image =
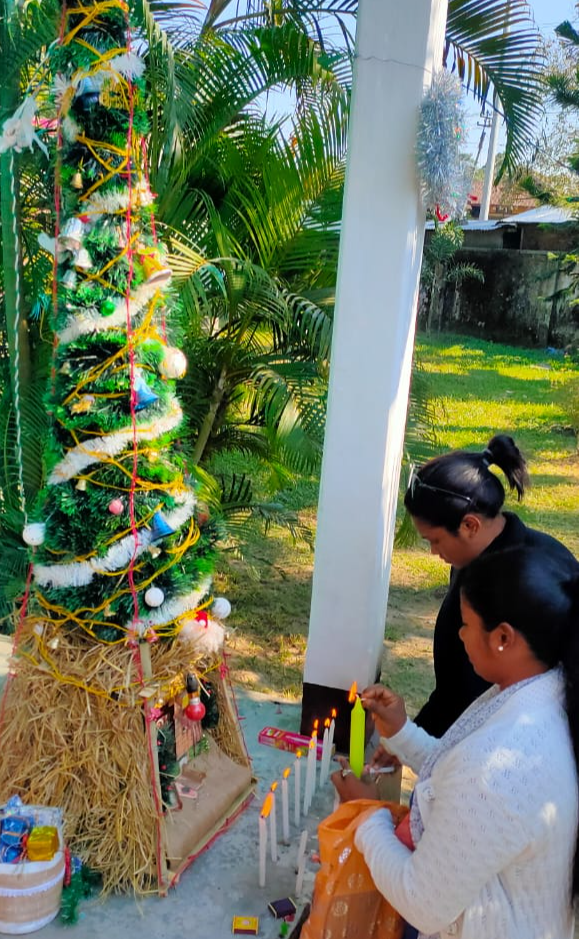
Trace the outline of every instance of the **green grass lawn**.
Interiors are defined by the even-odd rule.
[[[418,336],[418,354],[436,397],[440,451],[458,448],[483,449],[493,433],[504,432],[513,436],[529,460],[533,488],[518,510],[525,522],[554,534],[579,555],[579,458],[564,407],[566,387],[579,380],[579,367],[572,362],[550,357],[540,350],[525,350],[452,335],[430,338]],[[253,559],[237,560],[225,555],[215,585],[233,601],[233,670],[237,680],[255,689],[298,698],[301,692],[301,674],[306,643],[313,557],[307,544],[294,544],[285,532],[273,532],[266,538],[256,537],[250,544]],[[433,622],[448,578],[448,568],[421,545],[394,551],[383,679],[406,696],[411,709],[420,706],[431,686],[431,650]],[[287,497],[305,523],[315,528],[317,487],[312,480],[305,480]]]

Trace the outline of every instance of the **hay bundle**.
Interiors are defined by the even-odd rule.
[[[0,735],[0,797],[3,801],[17,792],[25,802],[58,806],[64,810],[65,836],[72,851],[103,874],[103,892],[131,890],[142,894],[156,889],[157,876],[156,861],[158,826],[164,826],[154,796],[154,774],[150,756],[135,652],[123,644],[115,646],[87,645],[83,637],[61,632],[37,637],[30,622],[25,622],[6,695]],[[147,682],[161,688],[174,684],[186,669],[203,673],[208,667],[219,698],[221,717],[215,735],[220,746],[236,761],[247,762],[222,677],[214,663],[201,662],[193,653],[188,660],[182,643],[157,643],[151,647],[153,679]]]

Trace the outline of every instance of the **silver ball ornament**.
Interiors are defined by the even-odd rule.
[[[149,607],[159,607],[164,602],[165,596],[163,590],[157,587],[153,586],[148,588],[144,596],[145,602]]]
[[[26,525],[23,530],[22,536],[25,543],[30,546],[38,546],[42,545],[45,539],[45,535],[46,527],[45,523],[35,522]]]
[[[167,347],[164,357],[159,366],[159,371],[164,378],[171,379],[178,379],[183,377],[187,371],[187,361],[186,357],[182,351],[175,347]]]
[[[216,618],[220,620],[226,619],[230,614],[232,609],[231,604],[227,598],[223,597],[217,597],[214,602],[211,608],[211,611]]]

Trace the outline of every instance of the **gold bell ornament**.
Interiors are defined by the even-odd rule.
[[[154,248],[150,248],[139,246],[137,252],[147,283],[151,285],[161,286],[169,282],[172,276],[172,270],[164,263],[159,254]]]

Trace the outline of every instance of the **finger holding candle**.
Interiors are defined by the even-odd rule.
[[[288,845],[290,840],[289,831],[289,803],[288,778],[291,772],[291,767],[289,767],[284,770],[281,784],[282,794],[282,830],[283,842]]]
[[[272,784],[270,789],[271,803],[271,809],[269,817],[270,821],[270,842],[271,858],[274,863],[276,863],[278,859],[277,832],[276,799],[276,792],[278,784],[277,781]]]

